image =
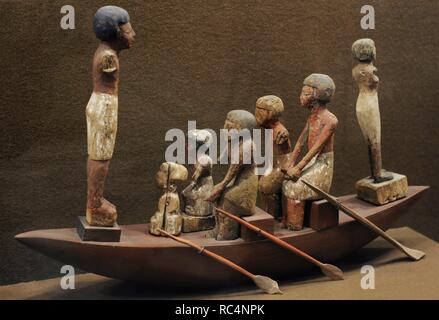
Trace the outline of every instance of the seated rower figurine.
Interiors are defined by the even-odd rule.
[[[182,165],[170,162],[164,162],[155,176],[157,185],[162,188],[164,192],[158,202],[158,211],[151,217],[150,224],[150,233],[156,235],[162,235],[158,229],[162,229],[174,235],[177,235],[181,233],[182,225],[182,220],[180,208],[180,201],[174,181],[183,181],[187,180],[188,172],[186,168]]]
[[[212,175],[212,159],[206,154],[202,154],[198,155],[201,146],[209,146],[212,141],[212,136],[208,130],[199,130],[195,129],[188,132],[188,140],[192,142],[188,144],[188,149],[194,148],[197,155],[191,182],[182,192],[185,204],[183,218],[183,232],[193,232],[207,230],[214,228],[215,224],[215,219],[213,213],[213,204],[207,200],[211,193],[214,185]]]
[[[276,218],[281,217],[282,183],[285,178],[284,174],[280,170],[287,161],[291,150],[291,144],[288,131],[279,120],[284,110],[284,105],[282,101],[279,97],[272,95],[268,95],[258,99],[256,103],[255,117],[258,125],[263,128],[273,130],[273,168],[271,172],[259,178],[259,195],[261,196],[263,205],[262,209]]]
[[[229,147],[228,158],[230,165],[226,175],[222,181],[215,186],[208,201],[217,201],[217,206],[237,216],[249,216],[255,213],[257,193],[258,191],[258,178],[255,172],[255,166],[253,156],[252,157],[254,147],[251,135],[253,130],[256,126],[256,120],[253,114],[244,110],[233,110],[227,114],[224,129],[229,130]],[[216,212],[217,219],[214,234],[217,240],[233,240],[238,238],[240,233],[240,227],[239,223]],[[245,138],[239,140],[238,150],[234,150],[234,139],[239,135]],[[238,159],[234,159],[233,154],[237,154],[239,150]]]
[[[301,107],[308,109],[311,113],[305,126],[293,150],[290,164],[285,169],[289,180],[283,182],[282,191],[284,196],[285,204],[283,208],[287,227],[292,230],[301,230],[303,226],[305,201],[321,199],[319,195],[305,185],[301,180],[302,178],[326,192],[329,192],[332,183],[334,154],[333,156],[334,133],[338,124],[337,118],[326,108],[334,93],[335,89],[335,85],[333,81],[329,76],[322,74],[312,74],[304,80],[304,84],[299,101]],[[304,156],[300,162],[296,162],[305,143],[308,147],[308,153]]]

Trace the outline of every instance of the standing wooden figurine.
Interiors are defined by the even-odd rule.
[[[214,185],[212,175],[212,159],[206,154],[197,154],[191,183],[181,192],[185,202],[185,207],[183,217],[183,232],[193,232],[211,229],[215,227],[215,218],[213,214],[213,204],[207,200],[211,193]],[[199,130],[195,129],[188,132],[188,140],[192,142],[188,146],[188,152],[198,152],[202,146],[209,146],[212,142],[212,136],[208,130]],[[196,150],[191,150],[193,148]]]
[[[162,235],[159,229],[163,229],[171,234],[176,235],[180,234],[182,229],[182,218],[180,208],[180,201],[176,185],[172,182],[179,181],[183,181],[187,180],[188,172],[186,168],[182,165],[170,162],[166,162],[161,165],[159,170],[156,175],[156,182],[159,187],[163,189],[163,194],[160,198],[158,204],[158,211],[151,217],[150,226],[150,233],[156,235]]]
[[[268,174],[259,178],[259,194],[262,198],[263,208],[261,208],[275,217],[281,217],[282,183],[285,177],[280,169],[288,159],[291,149],[291,144],[288,131],[280,121],[280,118],[284,110],[284,105],[282,101],[279,97],[272,95],[259,98],[256,103],[255,117],[258,125],[263,128],[272,130],[273,136],[273,170]]]
[[[119,75],[120,71],[119,54],[123,49],[128,49],[133,45],[135,34],[129,21],[129,15],[124,9],[114,6],[106,6],[99,9],[96,13],[93,20],[93,28],[97,38],[101,41],[95,53],[93,61],[93,81],[94,87],[92,95],[86,108],[88,151],[87,176],[88,185],[86,219],[90,226],[112,227],[116,222],[117,218],[117,211],[115,206],[103,197],[105,180],[108,173],[110,161],[113,154],[117,131]]]
[[[256,120],[253,114],[244,110],[233,110],[227,114],[224,129],[240,134],[244,132],[243,136],[248,133],[247,138],[240,139],[239,144],[239,156],[238,163],[231,163],[231,157],[235,150],[230,147],[233,133],[229,134],[229,161],[230,165],[226,175],[222,181],[215,186],[208,201],[218,201],[218,207],[239,216],[249,216],[255,213],[257,193],[258,191],[258,178],[255,172],[255,166],[253,156],[253,142],[251,136],[251,132],[256,126]],[[239,223],[223,215],[216,212],[217,221],[214,233],[217,240],[233,240],[239,238]]]
[[[303,227],[305,205],[305,201],[321,199],[321,197],[302,182],[302,178],[323,190],[329,192],[332,183],[334,154],[333,156],[334,134],[338,124],[337,117],[327,109],[327,105],[330,101],[335,91],[335,85],[333,81],[329,76],[322,74],[312,74],[304,80],[304,85],[299,100],[300,106],[308,109],[311,113],[305,126],[293,150],[290,164],[285,170],[290,180],[283,182],[282,190],[285,202],[283,207],[285,224],[290,230],[301,230]],[[308,151],[301,161],[296,162],[304,145],[308,146]]]
[[[358,121],[368,147],[371,173],[371,175],[376,183],[391,180],[393,177],[391,173],[382,170],[381,143],[381,126],[379,105],[378,98],[378,91],[379,77],[376,75],[377,69],[374,65],[374,60],[376,56],[376,49],[373,39],[360,39],[355,42],[352,47],[352,52],[355,59],[358,60],[358,64],[353,68],[352,74],[354,79],[358,85],[359,89],[359,94],[356,105],[356,113]]]
[[[359,94],[356,105],[356,115],[362,132],[368,147],[368,151],[371,176],[357,181],[356,186],[358,197],[375,204],[380,205],[393,201],[406,196],[408,188],[408,184],[406,176],[386,171],[382,169],[381,142],[381,125],[379,104],[378,97],[378,89],[379,79],[376,74],[377,70],[374,64],[376,56],[376,48],[373,39],[360,39],[355,41],[352,47],[352,53],[358,64],[353,68],[352,75],[359,88]]]

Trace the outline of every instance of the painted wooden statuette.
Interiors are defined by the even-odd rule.
[[[301,230],[303,226],[305,207],[306,200],[314,200],[321,199],[321,196],[316,193],[303,183],[302,178],[323,190],[329,192],[332,183],[334,154],[334,133],[337,127],[338,123],[337,117],[327,109],[327,105],[330,101],[335,91],[335,85],[333,81],[329,76],[322,74],[312,74],[304,80],[303,87],[299,100],[300,106],[309,110],[311,113],[303,130],[293,150],[291,160],[288,167],[284,168],[288,176],[288,180],[283,182],[282,190],[285,202],[283,207],[284,223],[290,230]],[[302,150],[305,145],[308,147],[308,151],[301,161],[297,162]]]
[[[236,152],[233,147],[233,133],[229,133],[229,145],[228,160],[230,165],[226,174],[222,181],[215,186],[208,201],[216,201],[218,207],[239,216],[249,216],[255,213],[258,188],[258,178],[255,172],[255,163],[252,155],[254,146],[251,136],[252,131],[256,126],[256,120],[253,114],[244,110],[233,110],[228,113],[224,125],[224,129],[237,133],[235,136],[241,133],[244,138],[239,140],[239,157],[238,161],[234,161],[232,155]],[[240,234],[240,227],[239,223],[215,211],[217,222],[214,230],[214,234],[217,240],[233,240],[238,238]]]
[[[352,47],[352,53],[358,64],[353,68],[352,75],[359,88],[359,93],[356,105],[356,113],[358,122],[368,147],[371,177],[363,179],[357,182],[356,186],[357,192],[359,197],[367,201],[377,204],[383,204],[400,198],[406,196],[408,186],[407,179],[405,176],[389,172],[382,169],[381,142],[381,125],[379,104],[378,97],[378,89],[379,79],[376,74],[377,70],[374,64],[376,56],[376,48],[373,39],[360,39],[355,41]]]
[[[273,136],[273,171],[259,178],[259,194],[262,199],[262,209],[278,219],[281,215],[282,211],[281,207],[282,199],[282,184],[285,178],[284,174],[280,170],[288,160],[291,152],[291,144],[288,131],[280,121],[280,118],[284,110],[284,106],[283,102],[279,97],[272,95],[268,95],[258,99],[256,103],[255,117],[258,125],[263,128],[272,130]]]
[[[207,130],[200,130],[197,129],[188,131],[188,153],[192,152],[192,147],[197,155],[191,182],[182,192],[185,204],[183,218],[183,232],[192,232],[213,229],[215,225],[215,218],[213,214],[213,204],[207,199],[211,194],[214,184],[212,176],[212,159],[206,154],[202,152],[198,153],[201,147],[208,147],[212,142],[212,134]]]
[[[182,227],[182,219],[180,207],[180,199],[177,192],[177,188],[174,182],[179,181],[186,181],[188,176],[188,170],[182,165],[170,162],[166,162],[161,165],[155,177],[157,185],[164,191],[158,202],[158,211],[151,217],[150,224],[150,233],[156,235],[162,235],[159,230],[162,229],[173,235],[177,235],[181,233]]]
[[[119,54],[122,50],[130,48],[134,42],[135,33],[130,23],[129,15],[124,9],[114,6],[106,6],[99,9],[96,13],[93,20],[93,28],[97,38],[101,41],[95,53],[93,60],[93,80],[94,90],[86,108],[88,150],[87,177],[88,190],[87,195],[86,220],[90,226],[113,227],[117,219],[117,211],[115,206],[103,197],[105,181],[108,173],[110,161],[112,157],[116,138],[118,115],[118,98],[119,76],[120,71]]]

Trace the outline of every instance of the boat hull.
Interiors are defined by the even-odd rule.
[[[17,239],[35,250],[64,263],[86,271],[117,279],[146,283],[152,287],[219,288],[248,283],[248,279],[237,272],[188,247],[167,238],[153,236],[147,233],[147,225],[137,225],[121,226],[122,230],[121,243],[81,242],[75,229],[58,229],[33,231],[17,235]],[[272,277],[277,280],[288,278],[315,268],[312,264],[288,251],[279,247],[267,240],[245,242],[241,239],[230,241],[218,241],[205,237],[205,233],[191,233],[182,236],[205,246],[208,249],[229,259],[254,273]],[[335,227],[319,231],[308,229],[298,232],[280,231],[276,234],[282,239],[324,262],[333,262],[359,249],[375,239],[377,235],[362,225],[340,212],[340,224]],[[414,204],[428,187],[411,186],[407,197],[383,206],[376,206],[363,202],[353,195],[338,198],[347,206],[363,215],[384,230],[390,228],[402,214],[407,212],[409,207]]]

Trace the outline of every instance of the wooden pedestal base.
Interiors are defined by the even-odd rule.
[[[245,217],[242,218],[253,225],[269,233],[274,234],[275,221],[274,217],[256,206],[256,211],[254,215]],[[241,234],[241,238],[245,241],[253,241],[260,240],[265,238],[253,231],[243,226],[240,226]]]
[[[339,224],[339,213],[337,209],[325,200],[318,200],[311,203],[309,222],[309,226],[313,229],[318,231],[321,230],[336,226]]]
[[[120,242],[121,230],[116,222],[113,227],[102,227],[90,226],[87,222],[85,217],[81,216],[78,219],[77,231],[79,236],[82,241],[110,242]]]
[[[391,173],[393,174],[393,179],[391,180],[379,183],[373,183],[373,178],[365,178],[357,181],[356,186],[357,194],[358,198],[377,205],[383,205],[390,202],[403,198],[407,196],[408,188],[408,184],[407,177],[403,175],[395,173]]]
[[[213,229],[215,226],[215,219],[214,215],[204,216],[193,216],[184,214],[182,215],[183,221],[182,232],[186,233],[193,232],[208,230]]]

